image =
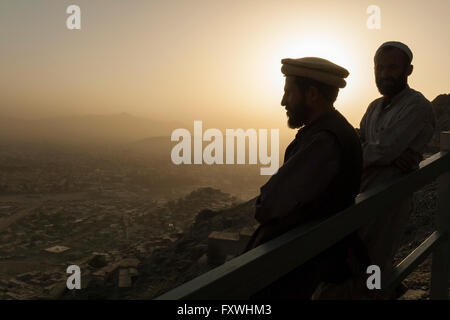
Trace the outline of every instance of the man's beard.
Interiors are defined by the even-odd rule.
[[[288,127],[292,129],[296,129],[302,127],[305,123],[308,117],[309,111],[308,113],[308,108],[305,106],[304,101],[301,101],[291,109],[289,109],[288,120]]]
[[[376,78],[376,84],[379,91],[382,95],[387,96],[394,96],[405,88],[407,83],[407,77],[406,72],[403,74],[398,78],[393,78],[393,77],[381,79],[380,78]]]

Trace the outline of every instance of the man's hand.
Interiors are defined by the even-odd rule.
[[[395,160],[394,159],[394,164],[399,168],[405,173],[413,171],[417,167],[421,160],[423,160],[422,155],[408,148]]]

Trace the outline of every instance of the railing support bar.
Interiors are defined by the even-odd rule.
[[[435,231],[412,252],[403,260],[395,267],[388,281],[383,295],[388,296],[397,286],[402,281],[419,265],[436,249],[443,240],[438,231]]]
[[[443,235],[443,240],[439,246],[433,251],[431,278],[431,289],[430,298],[434,300],[448,300],[448,295],[450,268],[450,238],[449,240],[450,229],[450,172],[447,171],[438,178],[438,209],[436,219],[437,230]],[[442,132],[440,138],[441,152],[450,152],[450,132]]]

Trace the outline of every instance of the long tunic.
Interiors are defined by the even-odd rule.
[[[301,224],[326,217],[342,210],[353,203],[359,189],[362,164],[362,154],[359,140],[354,129],[334,108],[323,115],[314,122],[300,129],[295,138],[287,148],[283,165],[262,188],[256,203],[255,216],[260,225],[249,241],[246,251],[268,241]],[[358,248],[354,251],[364,251],[357,247],[360,242],[355,233],[347,237],[318,256],[283,277],[257,295],[258,297],[269,298],[295,297],[302,299],[309,298],[320,280],[341,281],[342,277],[349,277],[351,272],[345,262],[347,247]]]
[[[435,120],[431,104],[421,93],[408,87],[396,95],[388,105],[383,108],[385,98],[379,98],[371,103],[361,121],[360,132],[363,151],[364,167],[361,189],[362,192],[397,178],[405,174],[392,162],[409,148],[420,155],[433,135],[435,126]],[[385,278],[389,275],[393,266],[393,258],[400,244],[401,238],[408,219],[412,210],[411,205],[411,195],[408,195],[392,208],[386,208],[387,214],[377,219],[361,230],[360,234],[367,246],[373,262],[380,267]],[[421,159],[417,157],[417,168]]]
[[[262,188],[255,207],[255,217],[260,226],[250,241],[247,249],[252,248],[277,236],[302,223],[323,218],[340,211],[354,203],[354,199],[359,190],[362,164],[362,153],[359,140],[354,129],[340,113],[333,108],[308,125],[299,130],[295,138],[286,149],[284,163]]]
[[[407,87],[386,104],[383,97],[375,100],[368,107],[360,123],[360,136],[363,152],[364,167],[361,185],[361,192],[396,179],[405,174],[399,168],[394,165],[394,161],[408,148],[419,154],[421,154],[434,133],[435,120],[431,104],[421,93]],[[411,195],[405,195],[405,199],[400,199],[399,203],[391,208],[386,208],[386,214],[372,221],[358,232],[368,250],[371,262],[381,267],[382,276],[381,287],[392,272],[394,256],[400,245],[402,236],[412,209]],[[315,299],[350,299],[373,298],[373,292],[369,292],[360,278],[355,278],[341,285],[325,284],[315,292]],[[418,156],[417,165],[422,160]]]
[[[295,139],[288,147],[285,154],[284,164],[269,180],[260,190],[260,195],[257,199],[255,211],[255,217],[258,222],[262,224],[274,219],[279,219],[284,217],[296,207],[310,202],[319,196],[327,187],[333,178],[338,172],[340,164],[341,151],[335,136],[328,132],[324,131],[315,134],[309,137],[308,132],[308,126],[298,131]]]

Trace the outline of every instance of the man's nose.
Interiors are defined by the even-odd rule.
[[[283,95],[281,102],[281,106],[285,106],[286,105],[285,100],[285,95]]]
[[[383,68],[385,69],[382,69],[379,73],[380,78],[384,79],[389,78],[391,77],[391,73],[389,69],[387,68]]]

